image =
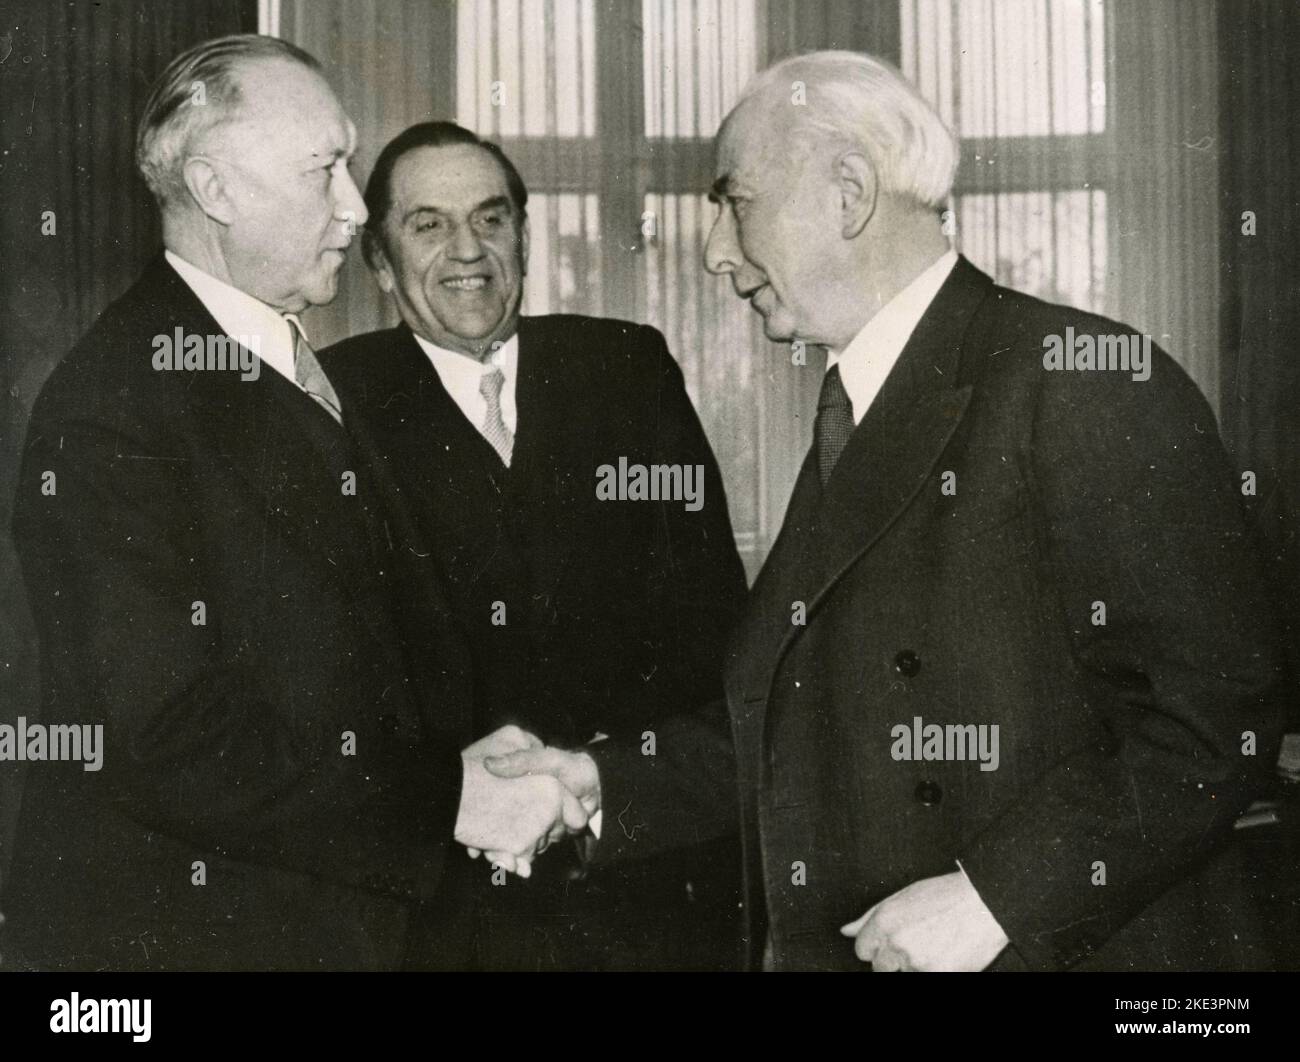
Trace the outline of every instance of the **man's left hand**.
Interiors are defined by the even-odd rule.
[[[855,953],[860,960],[871,963],[875,972],[938,971],[977,972],[991,964],[1009,940],[964,873],[960,871],[922,880],[896,892],[867,911],[862,917],[840,929],[845,936],[855,937]]]

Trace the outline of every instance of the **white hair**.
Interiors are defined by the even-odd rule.
[[[786,58],[756,75],[742,93],[740,102],[762,93],[779,92],[789,99],[796,112],[796,133],[807,133],[860,148],[874,167],[882,191],[940,210],[950,195],[959,159],[958,141],[933,108],[894,66],[861,53],[845,51],[820,51]]]
[[[293,61],[319,73],[320,65],[312,56],[288,42],[273,37],[250,34],[238,34],[201,42],[174,59],[153,84],[137,129],[136,163],[147,185],[161,206],[184,197],[183,165],[194,146],[214,127],[234,118],[242,102],[237,67],[241,63],[253,60],[279,59]]]

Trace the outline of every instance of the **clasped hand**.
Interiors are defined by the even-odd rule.
[[[504,726],[462,750],[464,770],[461,800],[454,836],[475,857],[483,853],[493,864],[528,878],[533,858],[562,837],[583,831],[600,806],[599,778],[595,763],[589,755],[545,746],[539,739],[516,726]]]

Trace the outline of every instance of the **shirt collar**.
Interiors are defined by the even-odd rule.
[[[476,390],[481,376],[499,368],[509,383],[513,377],[517,363],[518,331],[480,362],[469,355],[434,344],[417,333],[412,333],[417,342],[434,364],[445,385],[448,377],[471,380]]]
[[[226,335],[236,339],[289,381],[294,381],[294,344],[292,327],[278,311],[245,292],[226,283],[175,254],[170,250],[165,250],[166,260],[206,307]]]
[[[447,392],[474,426],[481,427],[486,405],[480,391],[481,378],[486,374],[500,368],[504,378],[499,398],[503,420],[508,429],[515,432],[517,424],[517,409],[515,398],[519,343],[517,331],[481,363],[468,355],[442,347],[413,332],[414,338],[431,362]]]
[[[917,326],[956,264],[958,257],[956,250],[949,249],[916,277],[873,316],[841,352],[828,351],[827,370],[839,363],[842,382],[852,403],[855,424],[860,422]]]

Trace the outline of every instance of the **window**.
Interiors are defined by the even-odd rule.
[[[340,14],[345,0],[283,0],[290,37],[326,58],[356,94],[348,105],[377,146],[411,121],[446,114],[504,146],[529,184],[532,251],[524,305],[526,314],[573,312],[646,321],[665,333],[722,467],[738,543],[752,576],[779,528],[789,493],[809,441],[821,358],[814,350],[803,367],[764,339],[757,316],[702,265],[703,247],[715,213],[704,197],[712,180],[712,137],[749,78],[781,54],[824,47],[861,48],[899,58],[899,65],[961,137],[962,157],[950,220],[958,248],[1001,282],[1041,296],[1124,317],[1188,348],[1215,331],[1203,310],[1214,303],[1179,272],[1191,259],[1161,254],[1165,287],[1115,284],[1114,275],[1153,275],[1144,237],[1122,241],[1115,221],[1123,215],[1125,232],[1149,232],[1156,188],[1162,189],[1161,238],[1180,225],[1212,239],[1214,186],[1181,175],[1201,158],[1181,148],[1140,187],[1117,179],[1162,131],[1141,124],[1141,108],[1116,109],[1117,96],[1166,92],[1166,111],[1207,79],[1194,72],[1174,78],[1183,51],[1130,41],[1127,7],[1101,0],[811,0],[459,0],[452,6],[410,0],[375,6],[370,16],[378,47],[356,40]],[[366,330],[391,311],[358,265],[335,305],[316,312],[326,336]],[[1153,63],[1169,69],[1158,83],[1146,76]],[[1202,376],[1214,376],[1213,358],[1193,353],[1205,366]],[[1205,191],[1183,207],[1187,189]],[[1140,89],[1129,71],[1143,71]]]
[[[753,568],[767,549],[775,521],[766,516],[765,411],[763,393],[755,387],[756,361],[770,353],[748,307],[734,297],[728,281],[708,275],[702,268],[703,248],[716,211],[703,196],[712,180],[712,136],[760,62],[758,0],[644,0],[639,4],[597,5],[591,0],[493,0],[457,4],[457,120],[500,143],[519,167],[530,189],[531,263],[525,298],[525,313],[575,312],[625,317],[653,324],[666,335],[723,469],[737,541]]]
[[[1106,16],[1104,0],[902,0],[900,8],[901,68],[961,138],[963,156],[954,195],[956,244],[972,261],[1003,283],[1053,301],[1061,301],[1103,312],[1106,303],[1107,245],[1106,159],[1110,150],[1107,127]]]

